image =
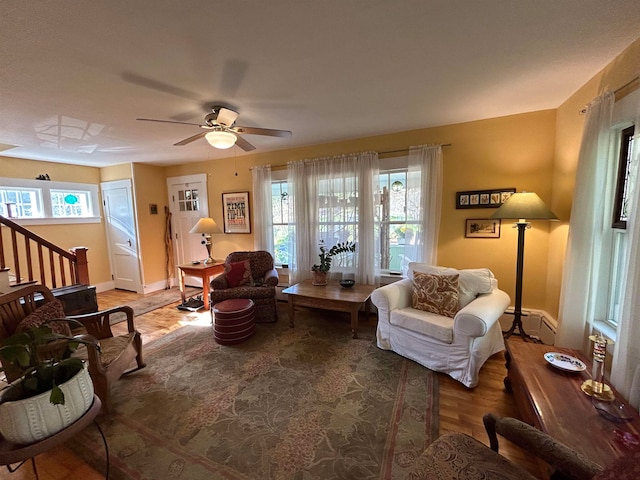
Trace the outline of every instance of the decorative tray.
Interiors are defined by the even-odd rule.
[[[557,368],[565,371],[572,372],[580,372],[586,370],[586,365],[582,361],[577,358],[563,353],[555,352],[549,352],[544,354],[544,358],[548,363]]]

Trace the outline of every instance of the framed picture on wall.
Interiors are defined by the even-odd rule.
[[[251,233],[250,219],[249,192],[233,192],[231,193],[223,193],[222,196],[224,227],[224,233]]]
[[[498,208],[517,190],[514,188],[504,188],[500,189],[483,190],[469,191],[456,192],[456,209],[477,208]]]
[[[466,219],[465,228],[465,238],[500,238],[501,220],[499,219],[488,219]]]

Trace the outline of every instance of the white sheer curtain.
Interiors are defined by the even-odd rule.
[[[311,277],[311,265],[318,263],[319,244],[322,240],[328,249],[339,242],[352,241],[358,243],[355,254],[333,259],[331,273],[347,272],[354,273],[358,282],[375,283],[375,251],[374,196],[379,168],[377,153],[362,153],[288,163],[288,187],[290,207],[293,220],[290,249],[292,260],[289,266],[290,284]]]
[[[252,168],[253,208],[254,238],[254,248],[257,250],[265,250],[274,255],[273,232],[273,222],[271,174],[271,165],[257,166]]]
[[[627,271],[623,281],[625,286],[617,332],[611,376],[611,380],[616,388],[624,397],[634,401],[637,409],[638,393],[632,391],[634,375],[638,369],[640,364],[640,308],[640,191],[637,181],[640,162],[640,99],[636,104],[635,126],[633,146],[633,151],[630,158],[630,164],[628,185],[629,215],[627,221],[628,248]]]
[[[417,195],[420,199],[420,216],[423,220],[423,224],[416,234],[415,241],[416,249],[414,261],[436,265],[437,259],[437,249],[441,211],[443,173],[442,158],[442,145],[422,145],[409,148],[409,160],[407,181],[408,197]]]
[[[588,106],[586,122],[579,156],[569,230],[562,285],[558,333],[556,339],[556,344],[586,351],[591,324],[593,320],[597,294],[604,294],[597,291],[599,266],[598,262],[601,257],[602,245],[605,240],[605,228],[610,226],[611,216],[605,216],[612,208],[606,204],[612,201],[612,196],[607,194],[612,183],[608,175],[608,165],[613,144],[611,126],[614,97],[613,93],[607,91]]]

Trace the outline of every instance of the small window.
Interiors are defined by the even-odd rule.
[[[52,216],[56,218],[75,217],[86,217],[91,216],[91,205],[89,192],[85,191],[51,190]]]
[[[634,126],[631,126],[621,131],[620,146],[620,150],[617,179],[616,190],[614,204],[614,215],[612,225],[613,228],[626,229],[628,214],[628,187],[631,162],[630,158],[633,150],[633,144]]]
[[[8,218],[37,218],[42,216],[42,212],[40,196],[40,191],[36,189],[16,188],[6,187],[0,187],[0,214]]]
[[[277,265],[289,265],[289,242],[291,231],[289,226],[290,212],[288,196],[288,185],[286,181],[274,181],[272,184],[272,199],[273,221],[274,250],[274,260]]]

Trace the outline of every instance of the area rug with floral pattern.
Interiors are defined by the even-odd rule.
[[[110,479],[183,479],[187,480],[236,479],[398,479],[408,476],[416,458],[436,438],[438,430],[437,374],[391,352],[379,350],[375,344],[375,329],[372,325],[360,327],[360,339],[351,339],[349,321],[336,315],[311,311],[297,316],[295,328],[289,328],[285,314],[274,324],[258,324],[255,336],[237,346],[220,346],[214,340],[211,326],[185,326],[144,347],[146,368],[119,380],[112,390],[112,413],[97,418],[110,447]],[[105,449],[97,429],[90,426],[68,445],[101,472],[105,470]]]

